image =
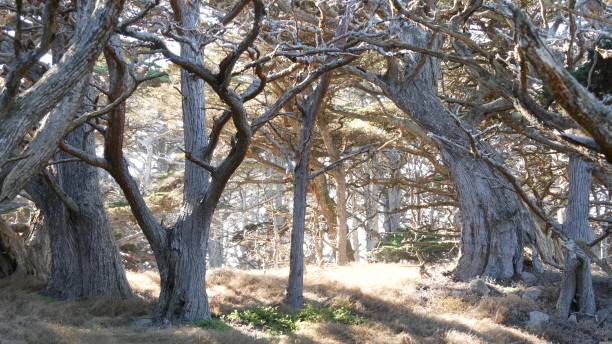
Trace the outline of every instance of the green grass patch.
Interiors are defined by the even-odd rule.
[[[208,320],[203,320],[195,323],[196,326],[206,329],[221,331],[227,331],[232,329],[232,327],[221,320],[217,319],[206,319]]]
[[[118,200],[116,201],[111,201],[106,203],[106,208],[110,209],[112,208],[116,208],[128,206],[130,204],[126,201],[128,200]]]
[[[307,304],[303,309],[293,313],[288,313],[281,311],[278,307],[268,306],[258,306],[239,311],[235,310],[223,318],[228,322],[252,326],[263,330],[273,335],[287,334],[296,331],[300,322],[326,322],[339,323],[349,325],[355,325],[363,323],[365,319],[353,313],[349,307],[345,305],[327,305],[322,307],[318,307],[312,304]]]
[[[357,325],[362,323],[366,320],[362,317],[353,313],[351,309],[346,305],[328,305],[318,308],[311,304],[307,304],[304,308],[295,314],[295,315],[299,321],[310,322],[327,322],[338,323],[348,325]]]

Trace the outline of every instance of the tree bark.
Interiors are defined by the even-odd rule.
[[[82,80],[83,76],[88,74],[115,27],[125,1],[106,1],[97,7],[95,1],[84,2],[82,6],[86,12],[84,16],[83,25],[79,27],[75,34],[75,39],[58,64],[54,65],[38,82],[17,97],[11,97],[4,93],[0,96],[0,120],[2,124],[0,128],[0,168],[4,168],[7,161],[14,152],[28,131],[39,122],[47,113],[53,109],[76,84]],[[10,198],[21,190],[15,191],[12,185],[4,184],[1,191],[2,196],[0,202]],[[50,156],[36,155],[25,159],[39,159],[47,161]],[[31,176],[35,175],[39,171],[23,171]]]
[[[131,295],[131,290],[127,281],[119,253],[112,237],[111,227],[105,212],[99,185],[97,169],[83,162],[73,162],[57,165],[57,183],[61,190],[78,205],[78,209],[71,209],[47,186],[39,185],[39,189],[43,188],[45,192],[38,192],[34,199],[41,210],[49,228],[52,260],[50,278],[46,293],[61,299],[76,299],[103,296],[127,297]],[[96,149],[92,129],[87,129],[83,126],[70,133],[66,138],[67,143],[82,148],[92,154]],[[61,158],[69,158],[64,153]]]
[[[400,186],[397,183],[387,188],[385,198],[385,217],[384,226],[385,232],[398,232],[401,227],[401,214],[396,210],[400,208],[401,194]],[[401,172],[401,164],[400,160],[401,156],[397,150],[394,149],[387,152],[385,155],[389,163],[391,170],[391,179],[397,180],[400,176]]]
[[[591,168],[587,162],[576,155],[571,155],[568,169],[569,177],[569,187],[568,204],[566,208],[566,220],[563,226],[564,233],[571,240],[589,242],[594,239],[594,234],[588,223],[589,209],[589,197],[591,190],[592,179]],[[595,295],[590,267],[589,257],[578,257],[576,253],[569,249],[566,256],[565,269],[562,280],[560,294],[557,304],[559,316],[566,319],[574,306],[580,313],[594,314],[596,310]],[[575,299],[576,304],[572,305]]]
[[[339,265],[346,265],[349,261],[347,252],[348,232],[347,194],[346,177],[343,165],[341,164],[331,171],[333,177],[336,184],[336,215],[337,226],[336,241],[337,245],[336,256],[336,263]],[[340,153],[337,148],[329,131],[328,124],[319,116],[317,124],[329,156],[334,161],[340,160]]]
[[[50,266],[49,243],[48,231],[43,222],[39,213],[30,222],[25,231],[18,233],[14,225],[10,226],[0,219],[0,278],[6,277],[13,274],[32,276],[42,281],[47,281]]]
[[[304,261],[304,237],[307,193],[309,180],[309,165],[313,143],[313,132],[316,121],[322,107],[322,103],[329,84],[329,74],[324,74],[319,84],[305,101],[301,109],[303,114],[303,118],[300,133],[300,143],[295,165],[293,186],[294,190],[293,209],[293,220],[291,236],[290,253],[290,269],[288,281],[287,292],[285,301],[287,305],[294,309],[300,309],[304,306],[303,289]]]
[[[167,271],[161,282],[161,290],[155,316],[156,320],[160,322],[168,321],[173,323],[188,322],[211,318],[205,287],[206,257],[209,233],[213,212],[207,210],[203,203],[209,183],[209,173],[186,158],[185,165],[183,202],[178,220],[173,229],[168,232],[167,246],[164,251],[164,259],[161,263]],[[197,159],[206,160],[203,156],[207,141],[204,90],[204,81],[184,69],[181,69],[181,83],[183,126],[185,150]],[[199,47],[198,36],[193,32],[199,26],[199,4],[194,2],[180,0],[171,2],[176,20],[181,24],[183,33],[192,44],[181,42],[181,57],[202,64],[201,52],[193,50],[192,46]]]
[[[380,241],[379,226],[378,211],[379,201],[378,203],[379,193],[378,186],[371,180],[376,178],[374,162],[376,161],[376,156],[373,156],[367,167],[369,182],[364,191],[365,204],[366,208],[366,253],[377,247]]]
[[[434,58],[414,53],[405,54],[403,69],[396,60],[388,60],[387,74],[379,78],[377,83],[392,101],[432,137],[437,144],[458,195],[462,218],[463,227],[461,245],[461,255],[455,273],[460,280],[468,280],[481,275],[503,280],[511,278],[522,271],[523,253],[523,232],[533,227],[533,221],[504,176],[470,153],[470,139],[457,120],[444,106],[437,96],[437,80],[440,68],[438,61]],[[427,47],[431,35],[411,24],[403,24],[400,30],[401,39],[415,45]],[[478,150],[497,156],[492,147],[484,146]]]
[[[333,200],[330,196],[327,187],[327,179],[324,173],[323,175],[318,176],[311,182],[319,210],[323,216],[326,226],[328,238],[332,243],[330,243],[330,247],[332,250],[335,257],[338,245],[333,244],[337,239],[337,235],[336,206]]]

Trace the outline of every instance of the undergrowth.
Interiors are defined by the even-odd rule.
[[[232,327],[221,320],[217,319],[206,319],[208,320],[203,320],[195,323],[196,326],[206,329],[208,329],[220,331],[227,331],[232,329]]]
[[[247,325],[262,329],[273,335],[286,334],[293,332],[297,330],[300,322],[328,322],[349,325],[355,325],[363,323],[366,320],[362,317],[353,313],[349,307],[345,305],[329,305],[318,307],[312,304],[308,304],[302,309],[293,313],[287,313],[274,306],[258,306],[239,311],[235,310],[224,317],[225,320],[232,323]]]

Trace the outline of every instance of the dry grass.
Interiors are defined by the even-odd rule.
[[[495,289],[490,297],[482,298],[469,292],[468,284],[453,282],[441,274],[442,267],[432,273],[433,277],[422,281],[416,268],[392,263],[323,268],[308,267],[305,280],[307,301],[316,304],[340,304],[350,306],[354,312],[365,318],[367,322],[357,325],[347,325],[331,323],[302,323],[298,331],[290,335],[275,337],[255,329],[237,326],[228,331],[207,330],[192,326],[163,329],[138,327],[133,322],[147,317],[150,313],[159,289],[159,279],[153,272],[127,274],[137,296],[129,300],[89,300],[76,302],[56,301],[39,295],[41,284],[34,281],[13,279],[0,281],[0,343],[249,343],[265,342],[280,343],[522,343],[575,342],[570,334],[578,334],[581,343],[609,340],[612,332],[609,325],[602,328],[586,321],[576,325],[565,325],[555,320],[539,333],[533,333],[523,328],[529,312],[536,309],[550,312],[551,305],[546,294],[537,302],[523,300],[518,295],[522,286],[491,286]],[[211,308],[215,315],[227,314],[233,310],[259,305],[281,305],[283,297],[287,271],[283,269],[263,271],[243,271],[227,269],[209,271],[207,279]]]

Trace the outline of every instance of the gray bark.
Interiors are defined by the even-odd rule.
[[[211,318],[205,287],[206,259],[209,231],[213,213],[202,202],[206,196],[209,182],[209,173],[189,160],[185,164],[183,202],[178,220],[173,229],[168,232],[167,246],[164,251],[165,259],[159,263],[167,273],[161,280],[161,290],[155,316],[158,321],[185,322]],[[184,142],[186,151],[196,158],[202,160],[207,140],[204,91],[204,83],[200,78],[181,68],[181,84]],[[199,26],[199,4],[180,0],[172,2],[175,17],[182,27],[184,35],[197,47],[199,37],[192,31]],[[181,57],[198,63],[202,63],[199,51],[194,51],[189,43],[181,43]]]
[[[42,281],[46,281],[48,277],[50,265],[49,244],[49,238],[48,231],[44,224],[40,215],[36,215],[28,226],[20,225],[25,227],[25,232],[20,228],[16,228],[7,224],[0,219],[0,278],[15,274],[32,276]]]
[[[0,98],[0,120],[2,124],[0,128],[0,168],[4,168],[10,156],[14,154],[26,134],[30,130],[70,92],[78,82],[82,80],[83,75],[87,75],[112,32],[119,17],[124,1],[107,1],[96,7],[97,2],[90,1],[82,5],[86,20],[78,29],[72,44],[58,63],[45,73],[45,76],[24,92],[15,97],[10,95],[11,91],[2,87]],[[14,186],[4,183],[1,191],[0,202],[10,200],[19,190],[15,191]],[[50,156],[45,155],[27,156],[27,160],[42,160],[47,161]],[[39,172],[28,169],[21,172],[32,176]],[[52,153],[57,147],[51,147]]]
[[[588,223],[589,209],[589,197],[591,190],[592,179],[591,168],[588,163],[576,155],[571,155],[569,166],[569,187],[568,204],[566,208],[566,220],[563,226],[564,234],[571,240],[589,242],[594,239],[594,234]],[[589,257],[578,257],[576,253],[569,249],[566,257],[565,268],[562,281],[560,294],[557,304],[558,314],[563,318],[567,318],[575,303],[575,309],[585,314],[594,314],[596,310],[595,295],[590,267]]]
[[[331,171],[333,177],[336,184],[336,204],[337,226],[336,241],[337,245],[336,256],[336,263],[339,265],[346,265],[348,261],[347,249],[348,233],[347,192],[346,179],[346,174],[343,165],[341,164]],[[337,148],[329,131],[328,124],[320,116],[318,119],[318,127],[322,137],[329,156],[334,161],[340,160],[340,153]]]
[[[366,187],[364,191],[364,195],[366,207],[366,251],[368,252],[377,247],[380,241],[378,217],[378,201],[379,191],[377,185],[370,180],[377,178],[376,177],[374,162],[377,156],[373,156],[367,168],[368,170],[370,182]]]
[[[286,298],[285,303],[293,309],[300,309],[304,306],[303,289],[304,261],[304,238],[306,207],[306,202],[309,179],[309,165],[313,143],[313,132],[317,117],[321,111],[322,101],[329,85],[329,74],[325,74],[321,79],[320,83],[313,92],[306,100],[302,108],[303,112],[303,118],[300,133],[300,142],[295,164],[293,186],[294,190],[293,203],[293,221],[291,234],[290,255],[290,270],[289,274]]]
[[[333,200],[330,196],[327,187],[327,180],[325,175],[319,175],[312,182],[313,189],[319,209],[324,218],[328,235],[329,241],[334,242],[337,240],[336,206]],[[330,248],[332,249],[334,256],[336,255],[337,245],[335,245],[330,243]]]
[[[46,294],[61,299],[75,299],[105,296],[127,297],[132,294],[125,275],[118,250],[113,240],[110,225],[105,212],[99,186],[97,169],[82,162],[72,162],[57,165],[57,177],[51,177],[64,194],[78,205],[78,209],[71,209],[65,202],[50,186],[48,181],[41,177],[34,178],[27,189],[42,213],[50,235],[51,269]],[[95,150],[94,136],[81,126],[66,137],[66,141],[91,153]]]
[[[404,69],[396,61],[390,60],[386,75],[378,79],[377,83],[388,97],[423,129],[431,134],[437,144],[444,162],[449,171],[459,198],[463,227],[461,245],[461,255],[456,271],[457,277],[462,280],[468,280],[481,275],[499,279],[509,279],[522,271],[523,253],[523,232],[534,226],[532,220],[505,177],[482,161],[477,159],[471,154],[469,137],[437,96],[437,80],[439,73],[439,62],[434,58],[414,53],[406,53],[404,60]],[[430,35],[412,24],[404,23],[400,33],[401,39],[415,45],[423,47],[427,46]],[[496,155],[492,147],[484,146],[478,150]]]
[[[400,230],[401,224],[401,214],[396,210],[400,208],[401,194],[401,190],[399,185],[395,184],[386,189],[385,206],[385,215],[384,228],[385,232],[396,232]],[[401,171],[400,172],[401,164],[400,160],[401,156],[398,150],[392,149],[392,150],[385,152],[391,171],[391,179],[396,179],[400,177]]]
[[[222,238],[214,239],[210,238],[208,244],[208,266],[211,268],[219,268],[223,266],[224,262],[224,251],[223,247]]]

